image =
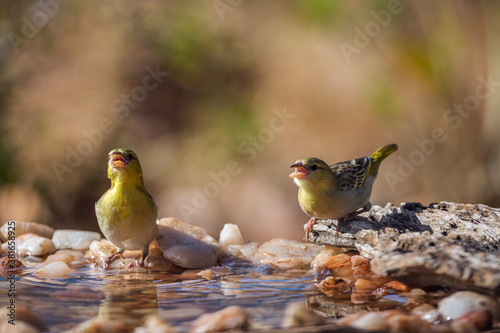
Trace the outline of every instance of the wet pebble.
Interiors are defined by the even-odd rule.
[[[350,326],[358,329],[403,332],[414,333],[427,332],[446,333],[477,332],[479,328],[478,321],[485,319],[482,313],[470,318],[461,318],[448,322],[443,323],[439,320],[433,321],[426,320],[416,313],[408,313],[402,310],[396,310],[383,311],[351,314],[338,320],[337,323],[344,326]]]
[[[248,330],[250,326],[248,315],[242,307],[236,306],[231,306],[222,310],[212,313],[202,315],[198,319],[194,321],[191,332],[195,333],[229,331],[230,330]]]
[[[108,269],[113,270],[126,270],[128,274],[129,273],[138,272],[146,273],[147,269],[143,267],[139,267],[138,262],[138,260],[133,258],[119,258],[115,260],[109,265]]]
[[[106,239],[102,239],[98,241],[94,241],[90,244],[89,249],[87,256],[98,265],[102,265],[105,259],[117,252],[116,246]]]
[[[414,288],[406,294],[406,296],[409,300],[413,301],[417,301],[421,299],[428,294],[422,289],[418,288]]]
[[[200,277],[208,281],[208,280],[212,280],[218,278],[223,277],[228,275],[228,269],[225,267],[221,266],[217,266],[209,269],[186,270],[180,275],[184,277],[184,278],[191,279],[197,279]]]
[[[352,314],[338,320],[339,325],[347,325],[355,328],[369,330],[391,331],[417,333],[422,332],[453,332],[449,327],[438,327],[427,322],[421,319],[419,316],[410,314],[400,310],[388,310],[384,311]]]
[[[357,278],[367,279],[371,279],[375,274],[371,271],[370,263],[369,259],[359,255],[353,255],[351,258],[352,267],[354,276]]]
[[[322,250],[324,246],[309,243],[277,238],[262,244],[251,258],[256,264],[269,264],[281,269],[304,268],[309,267],[311,263],[318,253]]]
[[[71,271],[71,268],[65,263],[61,261],[55,261],[35,271],[35,274],[39,277],[48,278],[61,279],[68,278]]]
[[[135,328],[134,333],[175,333],[176,331],[174,328],[167,323],[162,320],[158,315],[150,315],[145,319],[144,326],[139,327]]]
[[[34,327],[28,323],[23,321],[21,322],[17,321],[14,326],[13,326],[6,321],[0,324],[0,332],[7,333],[37,333],[42,332]]]
[[[324,275],[330,275],[338,279],[342,279],[348,283],[352,283],[355,281],[355,277],[352,265],[351,258],[353,254],[348,252],[332,256],[333,257],[324,257],[322,261],[316,260],[315,266],[319,274]]]
[[[383,287],[399,290],[408,290],[409,288],[405,285],[399,282],[390,279],[390,278],[379,276],[371,271],[370,260],[360,255],[352,255],[351,260],[353,273],[356,279],[362,278],[370,281],[377,284],[379,286],[385,286]]]
[[[7,256],[5,256],[0,258],[0,271],[8,271],[12,273],[13,274],[19,273],[20,269],[24,267],[21,261],[17,258],[10,258]]]
[[[16,250],[19,255],[23,257],[31,255],[32,256],[41,256],[54,253],[56,250],[54,243],[49,239],[32,233],[28,233],[17,237],[16,242]]]
[[[31,256],[27,256],[23,258],[22,257],[22,262],[28,267],[32,267],[40,263],[44,262],[44,258],[43,257]]]
[[[150,254],[147,259],[146,264],[148,269],[159,272],[166,272],[177,273],[181,271],[175,266],[175,265],[164,259],[162,255],[158,256],[159,255]]]
[[[354,288],[355,287],[357,292],[364,293],[370,293],[378,288],[378,284],[372,281],[364,279],[357,279],[354,284]]]
[[[94,241],[97,241],[101,239],[101,235],[96,232],[76,230],[56,230],[52,236],[52,240],[55,245],[57,249],[85,250],[89,249],[90,244]]]
[[[218,256],[221,250],[219,243],[202,228],[191,225],[180,221],[174,218],[164,218],[159,221],[157,240],[162,251],[165,259],[181,267],[188,268],[204,268],[216,265]]]
[[[226,247],[226,251],[231,254],[237,256],[242,257],[246,259],[250,259],[257,251],[260,245],[256,242],[248,242],[247,244],[241,245],[230,245]]]
[[[97,332],[104,333],[129,333],[130,331],[128,327],[123,323],[119,321],[114,321],[101,319],[101,318],[96,317],[82,323],[71,329],[63,332],[66,333],[93,333]]]
[[[458,318],[455,322],[460,323],[465,323],[473,326],[479,330],[479,331],[483,331],[488,330],[492,328],[492,319],[493,315],[488,311],[484,310],[482,311],[478,311],[470,312]]]
[[[86,266],[87,262],[81,252],[72,250],[60,250],[55,253],[47,257],[47,259],[40,266],[46,266],[54,262],[62,262],[69,266],[73,268],[81,268]]]
[[[10,221],[3,224],[0,228],[0,234],[1,240],[5,242],[8,238],[9,230],[13,230],[14,227],[15,236],[18,237],[24,234],[31,233],[47,238],[52,238],[54,232],[54,228],[48,226],[40,223],[32,222]]]
[[[388,326],[384,318],[376,312],[370,312],[366,313],[360,313],[352,314],[338,320],[338,323],[342,325],[347,325],[356,328],[360,329],[375,330],[387,330]]]
[[[379,276],[372,272],[369,259],[358,255],[356,251],[348,251],[340,254],[338,250],[327,247],[312,261],[312,267],[314,267],[317,273],[317,278],[321,281],[316,285],[322,292],[328,295],[336,295],[350,291],[351,302],[355,304],[363,304],[384,296],[390,293],[391,290],[406,291],[411,289],[404,284],[386,277]]]
[[[412,309],[411,313],[418,316],[424,320],[430,323],[436,323],[440,322],[442,317],[435,307],[430,304],[425,303],[420,305],[419,305]]]
[[[334,295],[338,293],[339,292],[347,292],[351,290],[351,287],[344,280],[333,278],[335,277],[329,276],[324,279],[317,284],[317,286],[321,291],[327,295]]]
[[[16,303],[17,305],[15,311],[15,313],[11,313],[7,307],[2,306],[0,309],[0,318],[2,318],[0,321],[0,332],[5,333],[28,333],[49,332],[43,321],[37,316],[25,307],[20,305]],[[7,320],[15,319],[15,325],[10,324]]]
[[[489,296],[470,291],[459,291],[443,299],[439,302],[438,311],[447,319],[455,319],[472,312],[479,311],[489,311],[498,322],[500,319],[500,305],[497,300]]]
[[[390,281],[384,284],[384,287],[400,291],[408,291],[411,289],[408,286],[398,281],[397,281],[393,280],[395,281]],[[380,279],[376,279],[377,282],[380,282]]]
[[[320,268],[320,267],[324,267],[326,262],[332,257],[343,253],[347,251],[346,250],[342,248],[327,245],[319,252],[311,263],[311,267],[316,270]]]
[[[202,270],[197,274],[203,278],[208,281],[213,279],[214,275],[212,270],[210,269],[206,269],[208,270]]]
[[[303,304],[297,303],[292,303],[287,306],[282,323],[282,327],[286,328],[298,326],[315,325],[319,325],[325,323],[325,319],[314,312]]]

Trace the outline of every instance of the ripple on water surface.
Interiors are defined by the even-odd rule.
[[[152,273],[128,273],[113,271],[96,271],[85,268],[72,273],[68,279],[49,279],[37,278],[28,270],[16,277],[16,305],[25,307],[42,319],[51,332],[59,332],[73,328],[80,323],[97,316],[104,319],[122,321],[130,327],[140,326],[147,315],[156,314],[180,331],[188,331],[192,321],[201,315],[235,305],[245,308],[251,319],[261,327],[278,328],[282,321],[285,308],[291,303],[299,303],[306,304],[314,310],[324,316],[338,315],[331,308],[342,308],[352,306],[348,294],[336,299],[323,294],[314,287],[314,275],[311,270],[277,271],[267,275],[252,269],[242,273],[228,275],[211,280],[192,278],[195,276],[171,275]],[[382,307],[395,307],[407,300],[393,293],[378,301]],[[8,293],[8,284],[0,283],[0,298],[6,298]]]

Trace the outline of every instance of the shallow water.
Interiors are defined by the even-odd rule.
[[[407,299],[394,293],[366,304],[355,304],[351,302],[349,293],[330,296],[325,295],[315,287],[315,277],[312,270],[299,270],[264,272],[254,268],[242,270],[233,269],[225,276],[209,280],[195,278],[191,275],[148,273],[128,273],[121,271],[96,271],[85,268],[72,273],[68,279],[40,279],[27,270],[16,278],[16,304],[26,307],[41,319],[51,332],[59,332],[70,329],[85,321],[97,316],[105,319],[122,321],[129,327],[141,326],[145,317],[154,313],[181,332],[188,331],[191,327],[192,321],[205,313],[213,312],[234,305],[244,307],[253,322],[257,327],[264,329],[279,328],[284,316],[284,311],[288,304],[295,302],[305,304],[315,311],[333,322],[337,316],[352,312],[399,307]],[[0,287],[1,304],[7,304],[8,283],[1,282]]]

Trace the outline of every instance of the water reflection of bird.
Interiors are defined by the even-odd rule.
[[[142,249],[142,258],[138,265],[144,266],[145,260],[149,253],[149,244],[156,238],[158,209],[153,199],[144,186],[141,166],[136,154],[132,150],[120,149],[114,149],[109,153],[108,162],[108,177],[111,181],[111,188],[103,194],[95,206],[96,214],[100,228],[106,238],[119,248],[117,252],[105,260],[104,267],[106,268],[126,250],[135,250]]]
[[[125,324],[128,329],[143,325],[145,318],[158,315],[158,303],[157,288],[151,277],[146,277],[143,275],[130,274],[132,275],[110,276],[105,277],[103,286],[104,298],[100,301],[98,318],[106,322],[118,321]]]
[[[289,175],[299,187],[298,198],[300,206],[305,213],[312,217],[304,227],[307,240],[309,240],[309,231],[318,219],[338,219],[337,232],[346,221],[356,215],[371,209],[370,197],[374,181],[377,175],[380,164],[386,157],[398,149],[397,144],[391,144],[380,148],[372,154],[373,155],[334,164],[330,166],[320,159],[311,157],[298,160],[290,167],[296,170]]]

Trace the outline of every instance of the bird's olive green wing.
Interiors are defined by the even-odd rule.
[[[329,166],[333,172],[337,179],[339,190],[348,190],[357,189],[362,187],[366,179],[370,169],[371,163],[372,162],[370,157],[364,157],[356,159],[337,163]]]

